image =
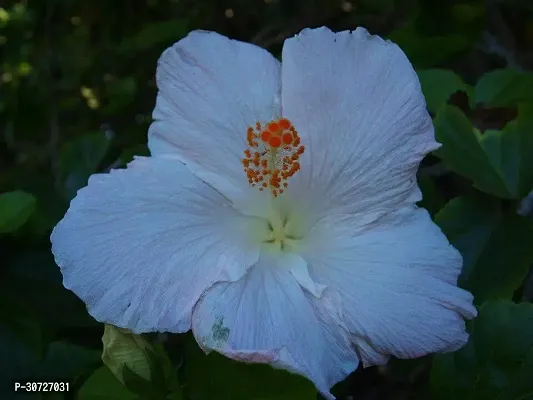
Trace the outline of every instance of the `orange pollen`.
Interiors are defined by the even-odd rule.
[[[268,141],[269,145],[274,148],[278,148],[281,144],[281,138],[278,136],[272,136]]]
[[[273,120],[264,125],[258,122],[253,127],[249,127],[246,132],[246,139],[248,146],[244,151],[244,156],[242,164],[249,183],[252,187],[256,187],[261,191],[268,187],[275,198],[288,187],[287,180],[300,170],[299,160],[306,148],[300,144],[300,137],[291,122],[286,117],[277,120]]]
[[[289,145],[293,142],[293,138],[291,133],[284,133],[282,137],[282,140],[283,144],[288,145]]]

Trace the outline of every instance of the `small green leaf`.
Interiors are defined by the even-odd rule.
[[[103,350],[102,359],[104,363],[120,382],[132,392],[148,398],[163,398],[168,395],[175,399],[181,399],[181,388],[177,379],[177,373],[167,356],[163,348],[159,345],[150,343],[144,336],[134,334],[128,330],[119,328],[112,325],[106,325],[103,338]]]
[[[468,95],[471,93],[472,89],[469,85],[465,84],[457,74],[450,70],[434,69],[429,69],[425,70],[419,70],[417,72],[429,111],[435,113],[443,105],[447,103],[451,95],[459,91],[463,91]]]
[[[0,194],[0,233],[10,233],[15,231],[28,221],[35,209],[36,201],[32,195],[23,191],[16,191]]]
[[[231,360],[215,352],[205,355],[196,343],[193,337],[189,335],[186,342],[184,371],[185,391],[192,398],[197,398],[215,400],[276,400],[280,399],[293,400],[315,400],[317,395],[316,390],[311,382],[301,376],[292,374],[284,370],[274,369],[268,365],[258,364],[248,364]]]
[[[102,359],[105,365],[114,373],[118,380],[124,383],[122,372],[125,365],[133,372],[146,380],[150,380],[151,373],[150,368],[150,363],[148,357],[148,351],[151,347],[150,343],[140,335],[134,334],[127,330],[106,324],[103,337],[103,348]]]
[[[128,390],[125,386],[120,383],[115,376],[106,366],[102,366],[93,373],[85,382],[78,393],[77,400],[138,400],[138,396]]]
[[[533,303],[515,304],[509,301],[492,301],[486,303],[480,308],[478,317],[472,322],[470,341],[464,348],[454,353],[436,356],[431,375],[431,384],[434,398],[438,400],[483,400],[487,399],[510,400],[525,400],[533,398],[533,328]]]
[[[492,71],[482,76],[477,83],[475,87],[475,96],[476,102],[487,106],[498,107],[514,106],[522,102],[533,102],[533,73],[529,72],[522,72],[511,69],[501,69]]]
[[[533,221],[517,215],[514,209],[504,209],[499,202],[488,199],[454,198],[435,216],[435,221],[439,225],[450,241],[461,253],[463,257],[463,269],[460,279],[460,285],[473,293],[477,304],[481,304],[484,300],[502,298],[510,299],[515,291],[519,288],[528,271],[533,259]]]

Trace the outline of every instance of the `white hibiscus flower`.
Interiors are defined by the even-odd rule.
[[[337,34],[323,28],[306,30],[283,43],[282,64],[263,49],[209,32],[195,31],[163,53],[158,65],[157,82],[160,90],[148,139],[152,157],[138,157],[125,169],[92,176],[52,235],[53,251],[64,276],[64,285],[86,302],[90,314],[98,320],[141,333],[153,331],[184,332],[191,328],[200,346],[238,360],[267,363],[307,376],[328,399],[330,387],[353,371],[361,360],[364,366],[386,363],[390,355],[401,358],[419,357],[427,353],[458,350],[468,339],[463,319],[476,316],[471,294],[455,286],[463,261],[425,211],[414,204],[422,198],[415,177],[420,160],[438,146],[416,74],[401,49],[362,29]]]

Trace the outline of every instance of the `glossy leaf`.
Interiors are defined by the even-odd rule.
[[[464,114],[457,108],[453,106],[445,106],[439,110],[435,122],[436,138],[443,146],[435,152],[438,157],[442,158],[451,169],[471,180],[476,188],[490,194],[503,198],[518,199],[526,195],[533,186],[533,118],[524,112],[529,108],[522,108],[517,119],[508,123],[501,131],[489,130],[483,134],[476,130]]]
[[[533,261],[533,221],[518,215],[514,209],[506,209],[497,201],[482,197],[478,199],[468,198],[456,198],[452,200],[436,215],[435,220],[451,242],[462,254],[464,263],[462,273],[460,277],[460,285],[473,293],[477,304],[481,304],[485,299],[511,298],[515,290],[519,288]]]

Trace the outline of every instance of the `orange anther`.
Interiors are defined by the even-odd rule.
[[[268,142],[270,146],[276,148],[280,146],[281,144],[281,140],[279,136],[272,136],[269,140],[269,142]]]
[[[282,137],[282,142],[286,145],[288,145],[292,143],[293,139],[293,137],[291,133],[284,133]]]
[[[280,128],[280,125],[278,123],[274,122],[270,122],[267,126],[267,127],[270,132],[275,133],[279,132]]]
[[[281,118],[278,123],[279,123],[280,127],[284,130],[286,130],[290,128],[291,126],[291,124],[289,120],[285,118]]]
[[[269,140],[272,135],[272,133],[270,131],[266,130],[261,133],[261,140],[268,143]]]
[[[283,193],[288,186],[287,180],[291,177],[300,169],[299,158],[304,152],[304,146],[300,146],[300,138],[297,131],[287,118],[281,118],[277,120],[273,120],[263,125],[259,122],[247,129],[246,134],[248,148],[244,150],[245,157],[241,160],[250,186],[256,187],[261,191],[268,188],[274,197]]]

